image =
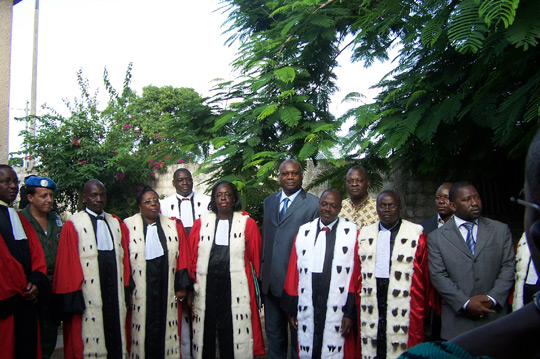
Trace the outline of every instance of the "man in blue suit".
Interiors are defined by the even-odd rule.
[[[302,190],[303,173],[301,165],[297,160],[287,159],[280,164],[278,177],[282,190],[267,197],[264,201],[263,242],[262,267],[260,277],[262,283],[261,287],[265,312],[265,326],[268,343],[268,358],[272,359],[279,358],[287,358],[288,337],[287,328],[289,324],[288,315],[282,308],[280,304],[290,255],[294,240],[300,226],[313,220],[318,216],[318,198]],[[296,358],[296,332],[291,326],[291,358]]]

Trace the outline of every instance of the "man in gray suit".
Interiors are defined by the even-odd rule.
[[[442,297],[442,326],[441,337],[448,340],[468,330],[473,329],[493,321],[507,314],[507,299],[514,282],[515,259],[511,235],[508,226],[500,222],[481,217],[482,203],[477,190],[470,183],[458,182],[451,187],[449,194],[451,207],[455,214],[445,225],[429,234],[428,245],[429,269],[432,283]]]
[[[268,357],[271,359],[287,357],[288,338],[287,328],[289,324],[288,315],[282,308],[280,303],[293,242],[300,226],[318,217],[318,198],[305,192],[302,188],[303,175],[300,162],[290,159],[282,162],[279,168],[279,180],[282,190],[267,197],[264,201],[263,242],[262,265],[260,277],[262,283],[261,288],[265,312],[265,326],[268,343]],[[291,358],[296,358],[296,332],[291,326]]]

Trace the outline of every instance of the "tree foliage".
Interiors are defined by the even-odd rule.
[[[344,118],[356,118],[356,124],[351,130],[347,143],[361,148],[369,155],[393,158],[407,168],[424,173],[434,174],[442,178],[465,178],[475,179],[492,175],[499,170],[503,162],[522,158],[539,124],[540,86],[539,58],[540,49],[535,45],[540,33],[529,19],[540,19],[540,3],[536,1],[486,0],[447,1],[426,1],[419,8],[406,1],[407,24],[396,28],[394,35],[402,46],[397,59],[399,67],[378,84],[382,90],[374,104],[361,106],[348,112]],[[357,42],[377,53],[379,48],[365,38],[359,38]],[[395,18],[396,26],[404,20]],[[386,40],[393,38],[390,33]]]
[[[230,132],[216,143],[222,173],[233,175],[255,166],[257,182],[274,172],[278,160],[289,154],[305,159],[336,156],[330,150],[339,140],[344,156],[356,153],[355,159],[388,159],[414,171],[432,174],[440,178],[465,177],[472,179],[491,174],[499,168],[500,161],[521,158],[538,126],[540,95],[540,74],[538,70],[540,27],[540,2],[533,0],[434,0],[421,1],[383,0],[378,1],[364,0],[341,1],[329,0],[272,1],[224,0],[225,8],[229,13],[230,41],[241,41],[240,54],[234,64],[243,76],[238,81],[223,83],[216,98],[229,104],[218,125],[230,125]],[[336,89],[333,69],[340,54],[347,47],[352,48],[352,61],[362,61],[368,67],[376,60],[387,60],[389,48],[398,48],[397,69],[383,77],[378,86],[382,91],[374,103],[358,106],[336,120],[328,113],[328,97]],[[335,138],[335,131],[345,120],[356,122],[345,139]]]
[[[241,41],[239,53],[233,66],[239,75],[235,80],[218,83],[212,104],[218,104],[223,108],[213,128],[215,135],[213,142],[215,150],[206,171],[215,171],[215,179],[224,177],[235,182],[244,196],[249,211],[257,217],[260,213],[261,198],[251,196],[255,192],[263,198],[278,187],[273,178],[281,161],[288,157],[294,157],[303,162],[309,159],[316,161],[320,158],[334,159],[331,151],[339,140],[336,133],[340,125],[329,111],[330,96],[336,89],[333,68],[337,65],[336,57],[340,50],[336,45],[342,40],[340,30],[336,31],[335,17],[346,16],[346,11],[321,7],[299,3],[290,12],[286,1],[260,1],[235,0],[223,2],[225,11],[229,11],[229,41]]]
[[[35,169],[37,173],[49,176],[59,184],[55,196],[60,210],[76,211],[80,207],[79,196],[83,183],[92,178],[100,179],[107,188],[108,196],[107,210],[122,217],[127,217],[136,211],[135,198],[140,186],[151,183],[157,172],[165,169],[167,165],[203,155],[208,151],[207,141],[202,141],[204,130],[199,127],[211,114],[209,108],[203,105],[204,100],[193,89],[165,87],[145,87],[140,97],[130,88],[131,64],[127,70],[122,90],[118,93],[111,84],[106,70],[104,74],[104,84],[109,96],[108,105],[101,110],[95,93],[91,95],[88,81],[84,79],[81,71],[76,75],[82,96],[66,103],[70,114],[66,117],[51,109],[48,114],[36,117],[36,137],[25,131],[22,153],[30,153],[36,164]],[[173,128],[182,128],[182,132],[174,132]]]

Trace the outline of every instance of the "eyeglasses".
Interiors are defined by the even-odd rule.
[[[19,186],[20,182],[17,178],[17,180],[7,179],[2,179],[4,180],[0,180],[0,183],[6,186],[10,186],[12,184]]]
[[[157,198],[152,199],[144,200],[142,203],[146,205],[148,205],[152,203],[157,203],[155,204],[159,203],[159,199]]]
[[[521,193],[517,196],[510,197],[510,201],[514,202],[521,205],[532,208],[540,212],[540,205],[537,204],[532,202],[527,201],[523,199],[524,195],[524,191],[523,189],[519,192]]]

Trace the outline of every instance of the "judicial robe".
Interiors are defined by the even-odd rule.
[[[147,261],[145,257],[145,246],[146,240],[143,220],[140,213],[126,219],[122,225],[122,231],[129,240],[129,253],[132,278],[135,285],[132,295],[131,350],[129,355],[133,358],[157,357],[162,358],[180,358],[180,333],[181,323],[180,319],[182,311],[175,298],[175,291],[186,287],[191,284],[189,273],[191,259],[188,242],[181,221],[173,219],[160,215],[158,231],[164,252],[164,256]],[[162,311],[167,313],[162,320],[154,318],[149,320],[147,313],[152,312],[159,317]],[[151,283],[161,283],[165,284],[163,293]],[[157,349],[151,353],[146,353],[145,348],[150,348],[155,345]],[[166,259],[166,263],[161,263],[161,259]]]
[[[182,342],[182,347],[181,352],[184,357],[188,357],[190,353],[191,340],[190,339],[191,334],[190,331],[191,313],[184,301],[184,310],[182,313],[182,334],[181,338]],[[195,222],[203,214],[209,212],[208,207],[210,200],[209,196],[193,191],[191,199],[193,221]],[[179,200],[176,193],[161,200],[160,201],[161,212],[164,216],[176,218],[181,220],[179,213]],[[185,227],[186,235],[189,235],[192,227]]]
[[[208,212],[208,206],[210,201],[210,197],[201,193],[193,192],[193,196],[191,200],[193,212],[193,221],[201,217],[201,215]],[[176,194],[175,194],[160,200],[161,214],[167,217],[172,217],[180,219],[179,216],[179,203],[178,198]]]
[[[127,237],[122,236],[120,217],[103,212],[111,234],[114,250],[107,254],[107,261],[99,260],[95,233],[90,215],[83,210],[71,216],[65,224],[61,233],[53,282],[53,292],[57,297],[60,312],[64,315],[64,357],[68,359],[85,357],[106,358],[112,355],[107,348],[112,343],[106,343],[106,338],[115,338],[114,349],[118,357],[127,358],[126,331],[126,306],[125,289],[129,286],[130,272]],[[101,274],[104,264],[115,269],[115,273],[111,275]],[[114,303],[111,308],[103,304],[104,300]],[[103,286],[100,282],[104,280],[107,284]],[[117,285],[108,285],[111,281]]]
[[[244,212],[234,212],[230,229],[229,251],[230,255],[230,274],[232,327],[234,351],[234,358],[248,358],[265,354],[264,345],[255,291],[254,276],[258,277],[260,265],[260,255],[261,237],[256,222]],[[192,267],[195,274],[194,290],[195,294],[193,318],[193,356],[201,359],[203,352],[206,294],[209,289],[206,286],[210,255],[214,240],[217,216],[213,211],[202,215],[200,219],[196,220],[189,235],[192,257]]]
[[[355,341],[353,329],[345,338],[341,335],[340,330],[346,305],[351,303],[354,308],[354,297],[357,290],[357,281],[359,273],[359,263],[356,255],[357,243],[357,228],[355,224],[344,218],[339,218],[331,232],[335,231],[335,243],[333,247],[326,246],[326,257],[331,253],[331,266],[324,265],[321,281],[325,281],[325,277],[329,277],[328,292],[323,294],[327,299],[323,307],[314,305],[314,297],[321,294],[314,290],[312,269],[315,241],[318,235],[319,217],[313,221],[305,224],[300,227],[292,249],[285,284],[285,296],[295,308],[288,308],[289,315],[296,316],[298,323],[298,358],[311,358],[314,353],[314,347],[320,347],[320,358],[354,358],[355,352]],[[314,343],[315,333],[317,322],[315,318],[320,313],[325,313],[323,323],[321,343]],[[327,244],[329,235],[327,231]]]
[[[14,242],[13,238],[3,238],[0,234],[0,351],[2,358],[10,359],[14,357],[15,345],[21,345],[33,348],[36,352],[36,358],[41,358],[38,336],[37,309],[34,304],[27,303],[24,297],[26,293],[26,287],[29,281],[42,290],[44,286],[48,286],[44,253],[36,233],[26,218],[18,213],[21,223],[26,234],[27,240],[21,240],[27,243],[28,247],[23,250],[25,255],[31,262],[30,268],[25,269],[20,261],[11,254],[10,247],[6,242],[10,241]],[[15,314],[22,310],[35,321],[35,326]],[[23,326],[24,338],[14,332],[18,320],[24,321]],[[33,326],[28,330],[24,330],[24,324]],[[31,307],[27,311],[26,305]],[[3,223],[6,229],[8,224]]]
[[[386,327],[387,358],[396,358],[403,353],[406,349],[424,341],[424,319],[429,308],[429,299],[432,291],[429,279],[427,252],[427,237],[421,226],[402,219],[390,257],[390,271],[387,298]],[[357,355],[358,358],[374,358],[377,353],[377,335],[379,318],[375,270],[379,221],[371,225],[361,229],[358,239],[358,250],[361,266],[361,276],[359,288],[360,308],[360,316],[359,337],[357,349],[362,353]]]

